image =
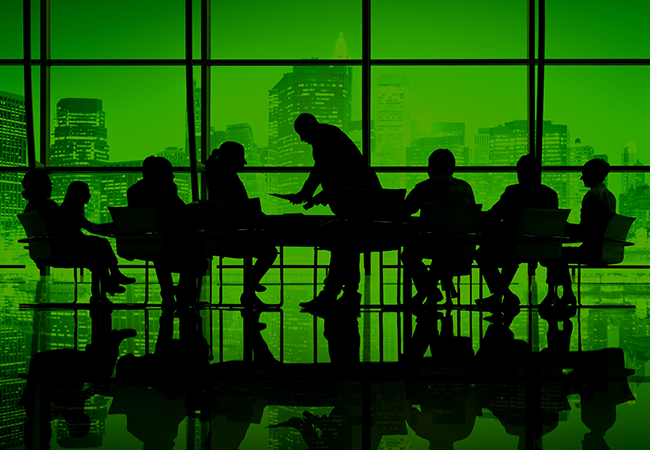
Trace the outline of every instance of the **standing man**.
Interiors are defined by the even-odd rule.
[[[300,192],[287,197],[294,204],[305,203],[304,208],[308,209],[315,205],[329,205],[334,214],[340,213],[339,191],[344,187],[370,189],[381,189],[381,185],[376,174],[369,166],[352,140],[336,126],[319,123],[312,114],[304,113],[299,115],[294,124],[294,128],[304,142],[311,145],[313,149],[314,166]],[[321,308],[325,306],[332,306],[343,289],[344,293],[340,300],[345,307],[360,304],[361,295],[358,290],[360,280],[359,263],[359,252],[347,247],[340,241],[342,246],[332,249],[329,273],[324,282],[324,288],[314,300],[301,303],[300,306],[309,309]],[[320,184],[322,191],[313,195]]]

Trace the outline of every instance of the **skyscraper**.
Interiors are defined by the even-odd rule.
[[[634,191],[637,187],[645,185],[645,173],[622,172],[621,175],[621,194],[627,194],[630,190]],[[640,161],[637,158],[637,150],[635,142],[628,142],[624,148],[621,157],[621,166],[635,166],[642,165]]]
[[[107,140],[107,130],[105,122],[105,113],[102,108],[102,100],[86,98],[64,98],[58,102],[54,124],[53,141],[51,147],[50,166],[104,166],[109,160],[109,148]],[[92,197],[86,208],[86,217],[92,221],[99,221],[100,215],[101,180],[93,174],[56,174],[52,177],[54,185],[52,197],[57,203],[61,203],[65,196],[66,189],[70,182],[78,180],[88,183]]]
[[[489,163],[489,128],[479,128],[478,132],[475,136],[474,149],[474,155],[475,159],[474,161],[476,165],[487,166]]]
[[[25,108],[24,96],[0,91],[0,166],[10,167],[27,166],[27,154]],[[21,194],[22,190],[20,182],[22,175],[15,173],[0,173],[0,239],[3,243],[0,251],[5,251],[13,254],[18,245],[16,241],[23,236],[22,228],[15,216],[24,210],[25,202]]]
[[[312,113],[320,122],[337,126],[347,133],[349,129],[351,113],[351,91],[352,75],[350,67],[342,66],[294,66],[292,72],[285,74],[269,92],[269,147],[277,150],[277,164],[283,166],[313,166],[312,148],[301,141],[292,125],[300,113]],[[305,181],[305,174],[278,174],[278,190],[283,193],[296,192]],[[336,46],[334,57],[338,59],[347,59],[347,48],[341,35]],[[285,202],[277,204],[280,208],[279,212],[284,212],[283,208],[289,206]]]
[[[406,166],[406,150],[411,144],[411,111],[410,84],[404,73],[384,73],[378,75],[377,82],[376,113],[376,150],[372,158],[373,165]],[[404,187],[404,176],[392,178],[391,185],[386,187]]]

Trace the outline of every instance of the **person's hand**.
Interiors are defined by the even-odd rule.
[[[299,193],[293,193],[295,194],[290,194],[286,195],[286,199],[289,200],[291,204],[300,204],[304,203],[308,200],[306,199],[305,199],[303,194]]]
[[[324,194],[322,190],[321,192],[306,202],[306,203],[303,207],[306,211],[314,206],[319,205],[327,206],[328,202],[327,198]]]

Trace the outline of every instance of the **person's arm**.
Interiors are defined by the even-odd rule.
[[[317,165],[315,165],[308,177],[303,186],[299,192],[294,194],[289,194],[287,199],[293,204],[299,204],[303,203],[308,202],[314,197],[314,193],[320,184],[321,182],[320,171]]]
[[[409,216],[416,214],[420,210],[421,206],[421,197],[419,194],[419,190],[417,185],[407,196],[404,202],[405,208],[405,214]]]

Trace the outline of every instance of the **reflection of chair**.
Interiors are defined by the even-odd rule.
[[[577,264],[578,305],[581,305],[581,273],[584,266],[592,268],[602,268],[609,265],[621,263],[624,258],[624,248],[635,244],[626,241],[628,233],[635,218],[614,214],[609,220],[602,238],[591,242],[585,241],[569,259],[569,264]]]
[[[77,268],[81,269],[81,275],[83,280],[83,268],[86,267],[82,259],[71,257],[69,252],[66,251],[66,238],[60,238],[50,237],[45,223],[39,212],[35,210],[17,216],[23,226],[28,238],[19,240],[18,242],[28,244],[29,255],[39,269],[42,276],[47,274],[47,267],[60,268],[72,268],[74,279],[74,303],[78,302],[78,283]],[[92,295],[100,295],[100,290],[99,280],[93,276],[91,285]]]
[[[451,298],[457,293],[460,304],[460,292],[456,293],[453,284],[448,284],[451,279],[463,275],[471,275],[471,270],[477,243],[477,235],[479,224],[479,216],[482,205],[449,204],[443,203],[425,203],[421,210],[423,231],[415,233],[412,237],[412,243],[426,259],[431,259],[431,269],[442,276],[442,287],[446,294],[447,304],[451,304]]]

